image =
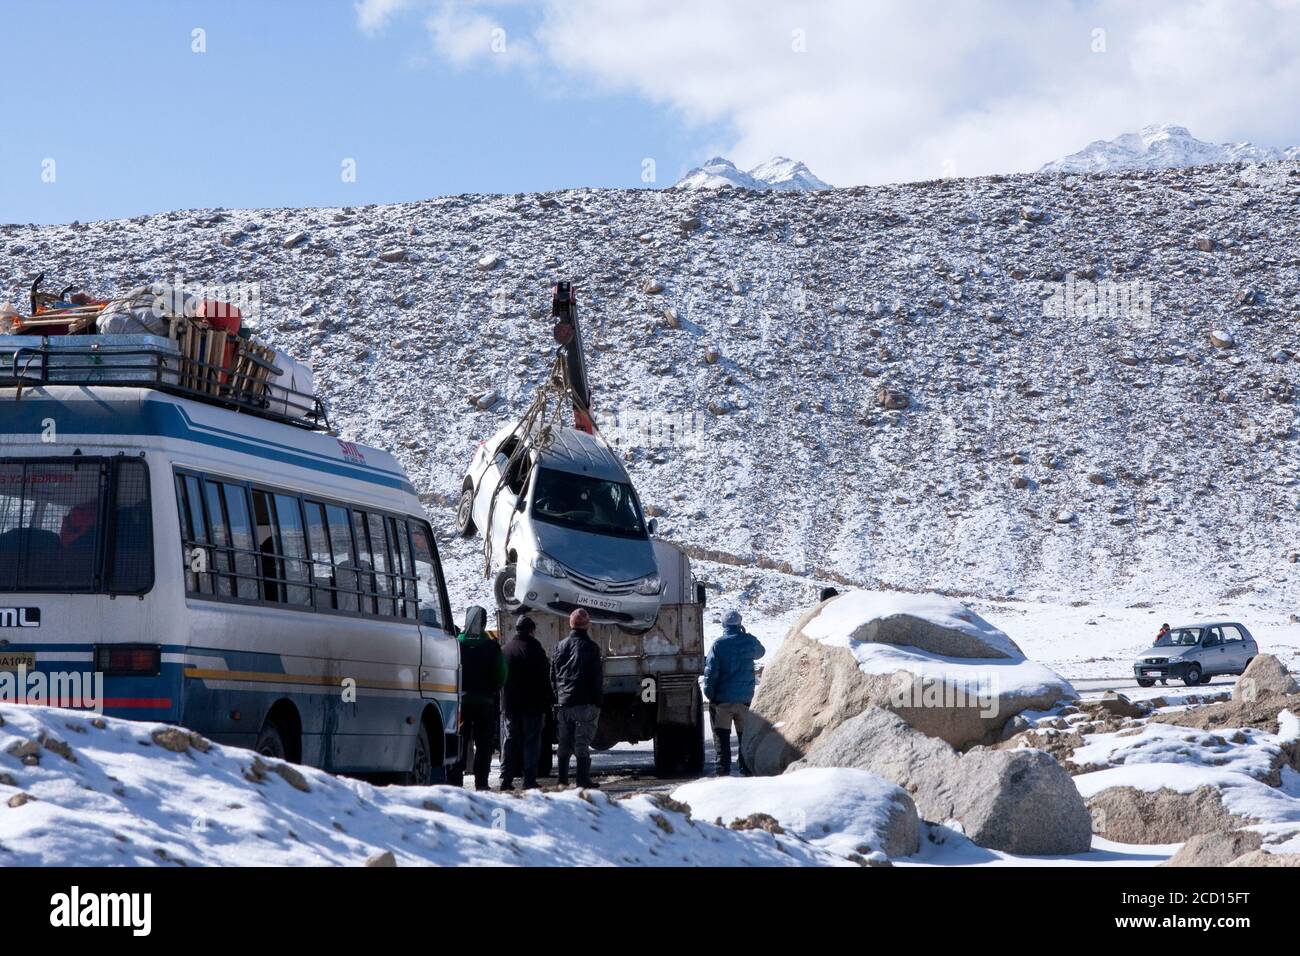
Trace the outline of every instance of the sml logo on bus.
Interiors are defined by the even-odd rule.
[[[35,607],[0,607],[0,628],[32,628],[39,627],[41,622],[40,608]]]
[[[361,464],[365,464],[365,457],[356,444],[336,439],[342,454],[348,460]]]

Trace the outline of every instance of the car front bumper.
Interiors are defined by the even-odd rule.
[[[634,593],[612,594],[584,588],[571,579],[551,577],[531,568],[520,567],[517,572],[516,596],[529,606],[543,608],[557,614],[567,615],[579,606],[586,609],[594,622],[620,624],[631,627],[650,627],[657,618],[662,600],[661,594],[645,595]]]
[[[1157,680],[1173,678],[1181,679],[1188,669],[1189,662],[1182,660],[1167,660],[1156,664],[1138,662],[1133,665],[1134,674],[1136,678]]]

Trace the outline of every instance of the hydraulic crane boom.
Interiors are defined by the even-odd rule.
[[[596,434],[595,423],[591,416],[591,398],[581,334],[577,318],[576,298],[570,282],[560,280],[554,287],[552,307],[552,314],[557,320],[554,330],[555,341],[560,345],[560,353],[564,360],[573,406],[575,427],[589,434]]]

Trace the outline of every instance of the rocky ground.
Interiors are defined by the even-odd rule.
[[[443,529],[472,447],[523,408],[549,360],[548,285],[558,276],[576,281],[583,301],[596,403],[665,535],[689,544],[714,580],[755,617],[788,614],[818,581],[932,589],[973,597],[1040,596],[1062,603],[1101,598],[1121,606],[1171,596],[1294,604],[1300,495],[1295,405],[1300,347],[1300,163],[1086,176],[1004,176],[806,193],[575,190],[545,195],[465,195],[409,204],[336,209],[201,210],[59,226],[0,225],[0,290],[17,301],[36,272],[107,295],[153,279],[259,283],[263,335],[312,363],[341,433],[397,450]],[[484,597],[475,544],[445,543],[457,604]],[[1150,312],[1105,306],[1108,282],[1150,297]],[[1101,295],[1102,309],[1088,309],[1088,291]],[[1062,301],[1067,275],[1076,301]]]

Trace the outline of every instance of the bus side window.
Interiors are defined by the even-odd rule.
[[[377,613],[381,616],[392,617],[395,613],[393,596],[394,591],[392,577],[393,564],[390,555],[384,517],[373,513],[367,513],[367,520],[373,552],[378,598],[378,608]]]
[[[224,505],[222,500],[220,483],[206,479],[202,481],[207,515],[211,534],[213,580],[216,594],[225,597],[234,596],[235,592],[233,579],[231,575],[234,569],[229,528]]]
[[[244,486],[232,483],[221,482],[222,496],[228,517],[231,543],[234,550],[234,563],[236,574],[236,593],[239,598],[247,600],[257,600],[259,596],[259,572],[258,559],[246,490]]]
[[[389,518],[390,533],[396,544],[396,555],[399,560],[400,588],[402,598],[401,617],[413,620],[417,618],[417,599],[415,570],[409,540],[406,520]]]
[[[329,532],[325,514],[325,507],[321,503],[304,499],[304,509],[306,517],[307,540],[310,550],[312,577],[317,590],[316,606],[321,609],[338,609],[334,565],[329,540]]]
[[[363,593],[360,598],[360,611],[365,614],[376,614],[374,597],[376,588],[373,572],[375,565],[367,529],[365,513],[358,510],[352,510],[352,524],[358,562],[358,590]]]
[[[311,607],[312,603],[312,590],[309,585],[311,581],[307,558],[307,550],[299,499],[295,496],[276,494],[274,498],[279,542],[286,582],[286,599],[288,604]]]
[[[253,489],[252,496],[256,547],[260,555],[260,563],[263,588],[263,599],[270,602],[284,603],[284,577],[278,556],[278,548],[275,539],[276,532],[271,496],[263,491]]]
[[[420,609],[435,609],[441,626],[445,628],[449,625],[443,618],[444,612],[439,591],[437,570],[432,551],[432,543],[429,539],[427,526],[423,522],[412,520],[410,524],[411,540],[415,566],[417,591]]]
[[[342,611],[357,613],[359,609],[359,583],[358,566],[354,552],[351,526],[347,508],[335,505],[326,505],[326,511],[332,559],[335,570],[335,580],[337,608]]]
[[[212,559],[199,479],[195,476],[178,474],[176,478],[177,494],[182,534],[183,564],[186,570],[186,586],[189,593],[209,595],[213,593],[212,570]]]

